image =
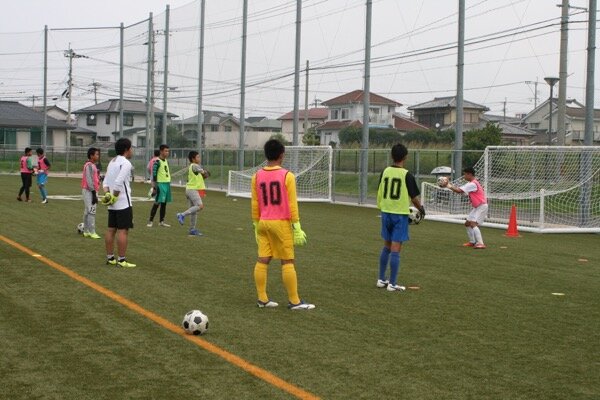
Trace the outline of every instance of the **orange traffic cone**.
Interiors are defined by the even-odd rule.
[[[512,204],[509,221],[508,228],[505,234],[505,236],[510,237],[520,237],[517,226],[517,221],[516,206]]]

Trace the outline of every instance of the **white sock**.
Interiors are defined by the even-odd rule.
[[[473,233],[477,243],[480,244],[484,244],[483,241],[481,232],[478,226],[472,228]]]
[[[476,239],[475,240],[475,235],[472,227],[467,227],[467,232],[468,238],[470,243],[475,243]]]

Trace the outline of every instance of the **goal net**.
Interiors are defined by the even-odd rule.
[[[299,201],[321,201],[330,202],[332,197],[332,156],[333,152],[331,146],[286,146],[283,167],[293,173],[296,179],[297,195]],[[253,168],[241,171],[229,171],[229,176],[227,196],[251,197],[251,178],[257,171],[266,165],[266,161],[261,164]]]
[[[501,228],[507,228],[512,206],[516,206],[518,230],[545,233],[579,233],[600,232],[600,146],[491,146],[486,148],[484,154],[474,167],[477,178],[485,190],[489,206],[488,217],[483,225]],[[430,183],[422,183],[422,198],[426,207],[428,219],[462,223],[471,209],[468,197]],[[467,182],[461,177],[451,183],[460,186]]]

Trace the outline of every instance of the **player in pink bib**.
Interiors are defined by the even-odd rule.
[[[483,241],[481,232],[479,227],[487,216],[488,208],[487,200],[484,189],[475,177],[475,170],[471,167],[463,169],[463,178],[468,182],[459,187],[448,184],[448,188],[456,193],[464,193],[468,195],[473,208],[467,217],[465,224],[469,241],[462,246],[478,249],[485,249],[486,247]]]

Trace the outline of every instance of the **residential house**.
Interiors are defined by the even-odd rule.
[[[522,121],[525,126],[537,134],[535,140],[536,144],[542,144],[555,143],[558,124],[558,101],[555,97],[552,101],[552,132],[548,136],[550,109],[550,100],[548,99],[539,105],[525,116]],[[583,143],[585,132],[585,105],[573,99],[566,100],[565,119],[565,125],[566,139],[567,143]],[[600,141],[600,109],[594,109],[594,141]]]
[[[83,127],[73,126],[70,132],[70,145],[73,146],[80,147],[89,146],[96,141],[96,135],[95,131]],[[47,107],[47,115],[61,121],[70,122],[66,120],[68,112],[60,107],[54,105]],[[31,108],[38,112],[43,112],[44,106],[34,106]],[[70,124],[74,123],[73,119],[71,118]]]
[[[46,107],[46,111],[47,115],[51,117],[60,121],[64,121],[68,123],[70,121],[67,121],[67,116],[68,112],[60,107],[56,105],[51,105],[53,106],[48,106]],[[34,109],[33,110],[38,112],[43,113],[45,107],[41,106],[34,106],[30,108]]]
[[[502,131],[502,142],[506,145],[517,145],[524,146],[531,145],[535,140],[536,134],[537,133],[526,128],[522,123],[522,119],[517,117],[500,116],[491,114],[485,114],[481,116],[479,128],[484,128],[488,122],[497,126]]]
[[[114,143],[119,135],[119,120],[120,116],[119,103],[119,99],[112,99],[84,108],[72,112],[77,116],[77,127],[86,129],[95,133],[97,142]],[[146,103],[135,100],[123,100],[123,135],[130,138],[134,146],[141,147],[146,147],[146,113],[147,115]],[[162,128],[163,110],[154,107],[155,124],[156,132],[161,132]],[[172,113],[167,113],[167,124],[171,123],[172,118],[178,116]]]
[[[321,144],[325,145],[332,144],[334,145],[339,144],[339,132],[343,129],[351,126],[362,127],[363,113],[363,104],[364,90],[356,90],[320,103],[328,107],[328,116],[327,120],[316,128]],[[394,128],[394,123],[393,115],[397,106],[402,106],[402,104],[374,93],[369,92],[369,128]]]
[[[448,97],[437,97],[430,101],[408,107],[408,110],[412,111],[414,119],[418,122],[428,127],[442,130],[453,129],[456,124],[456,96]],[[484,112],[489,111],[489,107],[465,100],[463,102],[463,127],[464,131],[476,128],[479,126],[480,119]]]
[[[43,112],[38,112],[26,106],[14,101],[0,101],[0,146],[11,149],[23,149],[26,147],[36,148],[42,145],[42,132],[44,124],[44,116]],[[70,126],[63,122],[47,115],[46,120],[47,131],[46,142],[47,147],[51,147],[56,151],[64,151],[66,147],[67,130]]]
[[[308,115],[305,109],[299,110],[298,132],[299,136],[299,140],[301,143],[301,139],[306,129],[315,128],[325,122],[328,116],[329,112],[328,108],[322,107],[308,108]],[[293,136],[293,126],[294,112],[291,111],[277,118],[281,123],[281,131],[288,141],[292,142]],[[307,126],[305,126],[305,117],[307,120]]]
[[[392,113],[393,122],[393,126],[398,132],[403,134],[405,133],[422,131],[426,131],[432,129],[428,127],[413,120],[408,116],[397,112]]]
[[[245,120],[246,122],[245,127],[246,131],[261,132],[268,132],[272,134],[282,132],[282,123],[277,119],[271,119],[266,117],[260,116],[262,117],[250,117]]]

